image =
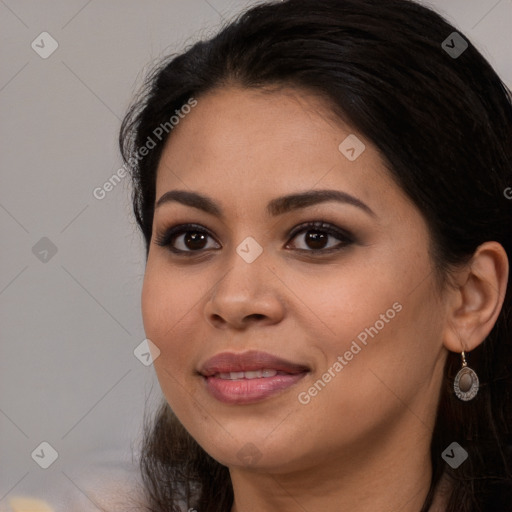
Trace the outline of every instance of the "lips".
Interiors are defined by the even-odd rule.
[[[220,353],[209,359],[205,362],[199,371],[203,376],[208,377],[220,374],[224,374],[240,372],[248,372],[270,370],[292,375],[309,371],[309,367],[283,359],[265,352],[255,351],[248,351],[241,353],[236,353],[228,352]]]
[[[233,353],[220,353],[208,360],[201,368],[199,373],[204,380],[207,391],[218,401],[233,405],[250,404],[264,400],[291,387],[299,381],[311,370],[306,366],[292,362],[264,352],[250,351],[239,354]]]

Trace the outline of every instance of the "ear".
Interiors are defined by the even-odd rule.
[[[455,274],[456,288],[450,292],[447,315],[447,324],[444,332],[443,343],[447,349],[454,352],[471,351],[482,343],[490,333],[500,313],[506,292],[509,270],[509,264],[506,252],[500,243],[492,241],[484,243],[477,248],[470,262]]]

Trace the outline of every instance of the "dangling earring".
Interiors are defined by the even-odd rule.
[[[465,353],[464,350],[461,354],[462,358],[462,367],[455,377],[454,384],[454,390],[456,395],[460,400],[469,401],[475,397],[479,388],[479,380],[477,374],[472,369],[468,367],[465,357]]]

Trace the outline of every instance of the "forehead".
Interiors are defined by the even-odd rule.
[[[196,134],[207,132],[209,145],[214,149],[214,143],[224,144],[238,140],[251,144],[278,135],[287,137],[291,142],[297,138],[310,139],[315,137],[315,132],[329,126],[338,131],[342,129],[349,130],[340,119],[336,118],[329,103],[318,95],[304,89],[280,88],[251,89],[231,86],[212,90],[197,99],[198,104],[177,128],[172,134],[186,128],[193,129]],[[194,127],[188,126],[187,119],[195,119]],[[220,130],[212,132],[210,128],[216,125]],[[260,130],[263,124],[266,130]],[[249,141],[242,137],[250,137]]]
[[[217,89],[197,98],[197,105],[172,129],[158,166],[156,198],[173,188],[193,190],[208,195],[221,196],[228,203],[237,204],[242,208],[249,204],[249,199],[269,198],[295,191],[317,188],[336,188],[357,196],[364,201],[370,201],[372,196],[380,196],[391,187],[397,188],[390,176],[379,153],[371,143],[335,116],[329,103],[319,96],[300,89],[259,90],[235,87]],[[354,138],[364,144],[364,149],[356,159],[350,161],[340,149],[345,140]]]

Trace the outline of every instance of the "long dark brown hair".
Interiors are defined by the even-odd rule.
[[[209,40],[197,42],[183,53],[166,58],[154,69],[123,121],[120,136],[120,149],[133,181],[133,211],[145,239],[147,256],[151,240],[156,186],[156,170],[164,144],[172,132],[168,117],[194,97],[199,102],[202,94],[230,83],[251,89],[274,85],[300,87],[321,95],[330,103],[332,112],[364,135],[378,148],[393,177],[422,213],[430,228],[436,267],[447,280],[451,266],[469,260],[479,245],[492,239],[503,245],[510,260],[512,252],[512,128],[512,95],[492,68],[465,35],[432,10],[408,0],[287,0],[275,3],[267,2],[248,9]],[[421,512],[429,510],[441,476],[446,475],[451,485],[447,512],[504,512],[512,510],[511,434],[512,412],[512,333],[511,275],[500,317],[486,340],[470,354],[470,364],[480,378],[480,389],[473,401],[463,402],[454,397],[453,379],[460,366],[460,354],[449,353],[431,444],[432,475],[431,487]],[[146,509],[156,512],[195,509],[201,512],[229,512],[233,502],[233,491],[228,468],[215,461],[191,438],[165,401],[150,420],[146,416],[140,463],[148,504]],[[445,463],[440,454],[455,440],[470,454],[467,460],[455,470]],[[462,47],[448,38],[456,31],[469,45],[459,56],[447,50]],[[153,147],[143,155],[140,150],[151,138]],[[156,138],[154,129],[162,125],[167,127]]]

